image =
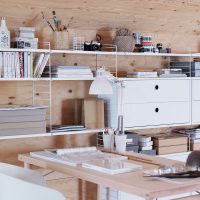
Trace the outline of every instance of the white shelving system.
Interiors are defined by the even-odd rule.
[[[177,53],[144,53],[126,52],[106,51],[84,51],[64,50],[60,50],[42,49],[17,49],[12,48],[8,49],[0,49],[0,52],[21,52],[42,53],[49,53],[50,55],[55,54],[76,54],[89,55],[87,56],[93,55],[97,55],[95,56],[102,55],[108,55],[115,56],[116,60],[116,77],[117,75],[117,56],[152,56],[157,57],[155,56],[164,57],[188,57],[191,59],[192,56],[199,56],[200,58],[200,53],[192,53],[194,54],[188,53],[183,54]],[[48,133],[44,133],[29,135],[4,136],[1,136],[0,139],[22,138],[27,137],[32,137],[49,136],[62,135],[81,134],[102,132],[102,129],[88,129],[90,130],[76,131],[64,132]],[[51,97],[51,83],[53,81],[61,81],[82,80],[91,81],[95,79],[93,78],[85,78],[81,79],[73,78],[53,78],[49,77],[51,78],[0,78],[0,82],[5,81],[32,81],[34,86],[34,82],[41,81],[49,81],[50,85],[49,92]],[[130,80],[130,78],[120,78],[120,80],[127,81],[125,80]],[[49,105],[51,110],[51,98],[50,99],[50,103]],[[51,120],[51,111],[50,112],[50,122]],[[50,56],[50,61],[48,62],[51,62],[51,58]]]

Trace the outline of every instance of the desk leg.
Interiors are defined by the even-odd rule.
[[[97,185],[97,200],[101,200],[101,186],[99,185]]]
[[[30,169],[30,164],[25,162],[24,163],[24,168],[29,169]]]

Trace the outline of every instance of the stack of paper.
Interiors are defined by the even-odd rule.
[[[98,171],[103,173],[107,173],[111,175],[116,174],[128,172],[142,169],[142,166],[131,163],[128,162],[126,156],[122,156],[110,153],[105,153],[100,151],[95,148],[97,147],[83,147],[81,148],[75,148],[63,149],[49,150],[37,152],[30,152],[31,156],[47,160],[64,164],[72,166],[79,166],[90,169]]]
[[[108,159],[104,160],[95,160],[86,162],[82,164],[82,168],[83,167],[94,170],[105,173],[112,175],[117,174],[134,171],[143,169],[142,168],[142,166],[140,165],[135,164],[124,161],[116,160],[111,160]]]
[[[29,134],[34,134],[45,133],[46,131],[46,107],[28,106],[16,106],[18,105],[8,106],[2,105],[0,108],[0,136],[24,135]]]
[[[51,76],[53,78],[93,78],[93,74],[89,66],[56,66],[49,68],[50,67],[46,67],[43,74],[43,77],[49,77]]]
[[[62,132],[77,131],[82,131],[87,129],[82,125],[54,125],[56,126],[52,126],[52,131],[50,132]]]

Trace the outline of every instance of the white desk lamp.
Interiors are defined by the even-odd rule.
[[[118,79],[115,77],[109,72],[105,70],[105,67],[102,67],[98,69],[96,73],[96,77],[94,81],[92,83],[89,90],[89,94],[96,95],[109,95],[113,94],[113,89],[111,83],[117,84],[119,87],[120,88],[119,93],[120,100],[118,104],[119,111],[118,118],[118,128],[119,134],[123,134],[124,133],[123,128],[123,102],[122,104],[123,96],[123,82]]]

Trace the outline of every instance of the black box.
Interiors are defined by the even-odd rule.
[[[132,131],[125,131],[125,133],[127,136],[127,144],[138,145],[139,143],[139,135],[136,133]]]
[[[126,151],[130,151],[138,153],[139,147],[138,145],[127,145],[126,147]]]
[[[138,152],[142,154],[152,155],[156,155],[156,150],[154,149],[152,150],[143,150]]]

